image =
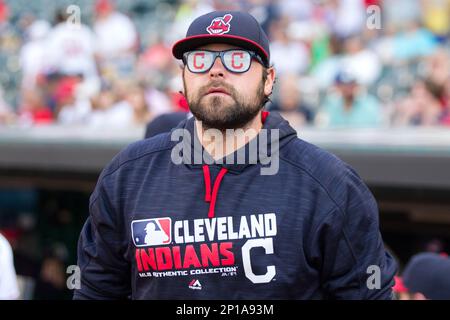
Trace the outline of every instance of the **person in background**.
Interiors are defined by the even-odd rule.
[[[95,35],[89,27],[83,24],[76,25],[68,23],[68,14],[63,10],[58,10],[55,17],[55,25],[48,34],[46,48],[46,69],[48,74],[58,74],[62,77],[67,76],[81,76],[84,82],[90,84],[93,95],[99,85],[99,77],[95,57],[96,47],[97,45]]]
[[[132,116],[129,121],[130,121],[130,125],[145,125],[150,121],[153,116],[151,109],[147,102],[145,95],[145,88],[140,84],[135,82],[132,82],[124,84],[123,89],[122,97],[124,105],[127,105],[132,112]]]
[[[423,16],[423,22],[425,27],[432,32],[436,37],[438,41],[444,43],[450,31],[450,0],[438,0],[430,1],[423,0],[421,1]]]
[[[316,117],[316,122],[319,126],[338,127],[376,127],[380,125],[382,121],[382,116],[380,106],[376,98],[362,91],[355,77],[351,72],[345,71],[340,71],[336,77],[335,81],[337,92],[328,95],[323,108]]]
[[[375,83],[381,74],[382,66],[381,62],[376,53],[365,46],[363,39],[359,36],[348,37],[343,43],[344,53],[341,64],[348,68],[356,78],[358,83],[367,87]]]
[[[107,126],[114,127],[122,123],[125,116],[128,120],[130,116],[130,110],[126,108],[113,109],[113,106],[117,104],[118,99],[117,95],[110,84],[108,84],[103,86],[100,92],[96,96],[92,97],[90,101],[92,106],[92,110],[88,115],[86,119],[86,124],[91,127],[103,127]]]
[[[272,57],[274,65],[277,69],[280,76],[286,73],[293,73],[300,74],[306,72],[309,66],[310,60],[310,52],[306,45],[299,41],[293,41],[287,31],[290,22],[284,18],[273,23],[271,27],[271,34],[273,41],[271,44]]]
[[[92,110],[92,109],[89,97],[81,83],[82,79],[75,77],[67,77],[59,82],[56,87],[54,92],[54,96],[56,104],[56,111],[55,116],[59,124],[70,125],[80,125],[85,124]]]
[[[22,82],[22,88],[31,90],[36,88],[38,85],[38,79],[47,71],[45,70],[47,55],[46,38],[51,28],[50,23],[45,20],[37,20],[28,27],[26,31],[28,37],[28,41],[22,47],[20,51],[20,63],[23,75]]]
[[[431,91],[430,81],[418,80],[413,86],[409,95],[397,102],[394,109],[391,122],[395,126],[431,126],[436,124],[439,122],[439,118],[442,112],[442,108],[439,101]]]
[[[37,280],[35,289],[33,299],[38,300],[59,300],[68,299],[71,293],[66,286],[66,277],[64,261],[61,258],[54,254],[48,254],[44,259],[41,267],[40,276]]]
[[[14,269],[13,253],[10,245],[6,238],[0,233],[0,300],[14,300],[18,299],[20,295],[15,268]]]
[[[31,125],[45,125],[53,123],[54,119],[54,116],[51,109],[46,103],[43,93],[39,90],[24,90],[22,96],[22,101],[19,107],[19,115],[18,120],[19,124],[26,126]]]
[[[440,124],[446,126],[450,126],[450,79],[448,79],[444,87],[444,95],[443,93],[444,99],[444,107],[441,116],[440,120]]]
[[[4,91],[2,87],[0,85],[0,126],[3,124],[7,124],[12,123],[15,119],[15,114],[14,114],[12,109],[7,103],[4,98]]]
[[[303,103],[301,93],[299,87],[299,78],[293,74],[286,74],[280,78],[279,91],[278,98],[274,102],[274,104],[271,109],[277,111],[295,128],[297,128],[311,122],[313,119],[313,113],[311,109]]]
[[[438,42],[433,34],[428,30],[422,27],[420,23],[412,21],[401,28],[394,38],[394,58],[399,61],[416,61],[421,58],[431,55],[438,49]]]
[[[132,73],[137,51],[139,44],[139,38],[135,26],[130,18],[116,9],[113,2],[109,0],[97,0],[95,4],[95,20],[93,25],[93,29],[96,36],[96,54],[100,61],[100,65],[111,67],[117,75],[127,75]]]
[[[364,0],[342,0],[338,1],[330,1],[335,6],[334,17],[332,25],[332,31],[341,39],[349,37],[362,32],[365,26],[366,18],[366,13],[364,4]]]
[[[395,28],[402,28],[406,25],[415,22],[420,21],[422,15],[421,0],[400,0],[390,1],[382,0],[381,3],[383,15],[383,20],[385,25],[395,26]]]
[[[409,261],[405,267],[397,287],[400,300],[450,300],[450,259],[444,255],[442,255],[435,253],[426,252],[414,255]]]

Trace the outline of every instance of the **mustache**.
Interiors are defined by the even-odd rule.
[[[206,95],[209,90],[214,87],[221,87],[225,89],[231,96],[235,96],[236,91],[233,86],[232,86],[221,81],[211,81],[209,84],[204,86],[199,89],[199,93],[201,96]]]

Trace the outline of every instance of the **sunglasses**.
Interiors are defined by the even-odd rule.
[[[212,67],[217,57],[220,57],[222,63],[227,70],[234,73],[243,73],[248,71],[251,65],[252,59],[256,59],[260,64],[265,65],[261,57],[252,51],[237,49],[232,49],[228,50],[222,51],[198,50],[190,51],[183,54],[183,62],[188,68],[191,73],[204,73],[209,71]]]

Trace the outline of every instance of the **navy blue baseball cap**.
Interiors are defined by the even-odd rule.
[[[427,299],[436,300],[450,300],[450,258],[434,253],[427,252],[414,255],[406,265],[402,276],[404,284],[408,291],[414,293],[421,292]]]
[[[255,18],[248,13],[237,11],[214,11],[196,18],[189,27],[185,38],[180,40],[173,45],[172,52],[175,58],[182,59],[184,53],[210,43],[225,43],[253,51],[261,57],[266,67],[269,67],[270,61],[269,39]]]

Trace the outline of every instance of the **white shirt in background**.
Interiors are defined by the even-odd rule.
[[[51,28],[50,24],[44,20],[37,20],[26,30],[30,40],[23,45],[20,51],[20,63],[23,75],[22,85],[27,88],[33,89],[36,85],[38,75],[45,73],[47,54],[47,47],[46,37]]]
[[[87,123],[90,127],[101,128],[123,128],[130,127],[134,126],[134,112],[132,107],[127,101],[121,101],[116,103],[106,110],[95,110],[91,111],[87,118]]]
[[[288,42],[290,43],[273,42],[270,47],[271,53],[271,59],[278,74],[281,75],[287,73],[301,74],[307,71],[310,61],[309,50],[303,43],[299,42]]]
[[[47,46],[46,50],[47,54],[48,68],[55,71],[58,71],[64,74],[82,74],[86,78],[97,77],[97,72],[95,58],[95,36],[91,30],[85,25],[79,25],[75,26],[67,23],[60,23],[51,30],[48,36]]]
[[[133,23],[130,18],[123,14],[118,12],[114,12],[106,18],[96,21],[94,25],[94,31],[97,38],[96,48],[99,55],[104,58],[113,58],[125,52],[134,46],[137,40],[137,33]]]
[[[372,51],[367,49],[364,49],[359,52],[351,55],[344,56],[341,62],[343,68],[350,71],[356,78],[359,83],[368,86],[374,84],[376,80],[380,77],[382,69],[382,64],[378,56]]]
[[[58,115],[58,123],[66,125],[80,125],[85,124],[90,115],[92,107],[90,101],[87,99],[77,99],[73,105],[67,105],[63,107]]]
[[[362,31],[365,25],[367,18],[364,2],[363,0],[341,0],[337,3],[339,4],[336,13],[336,18],[334,26],[334,32],[338,34],[341,37],[346,37],[358,34]]]
[[[13,255],[12,249],[8,241],[0,233],[0,300],[14,300],[19,298],[20,294],[17,281],[17,278],[14,266]]]

